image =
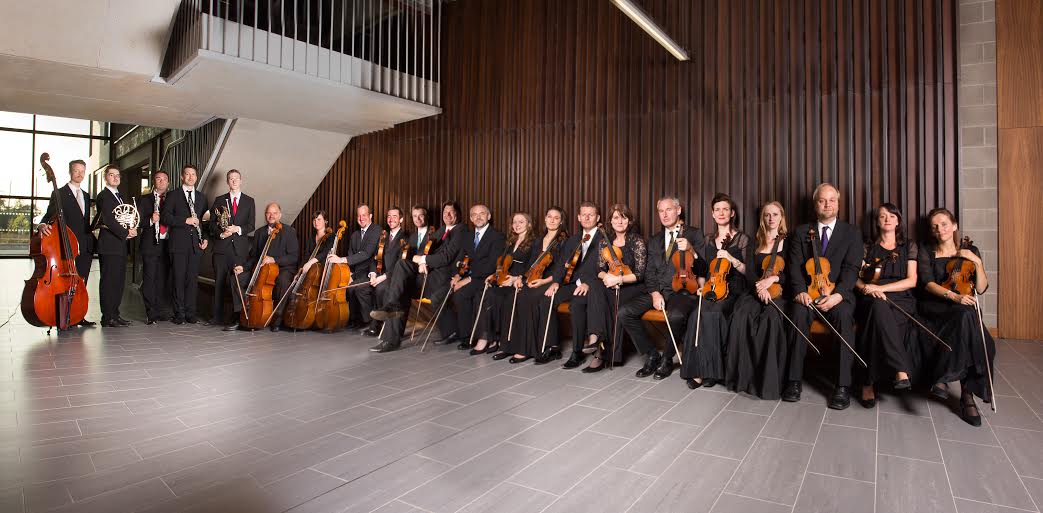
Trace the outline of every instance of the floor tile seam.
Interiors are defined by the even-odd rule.
[[[821,472],[809,471],[808,470],[807,474],[846,480],[864,484],[875,485],[875,481],[870,481],[843,476]]]
[[[948,466],[945,462],[945,458],[943,450],[942,451],[941,441],[938,437],[938,429],[933,416],[933,410],[928,404],[928,415],[931,420],[931,424],[935,437],[939,456],[941,460],[941,464],[946,478],[946,483],[950,492],[950,496],[952,499],[953,511],[959,511],[956,501],[956,496],[953,490],[952,479],[949,474]],[[913,460],[913,458],[904,458],[906,459]],[[891,456],[901,458],[901,456]],[[915,460],[918,461],[926,461],[924,460]]]
[[[993,433],[997,441],[1000,443],[999,448],[1014,472],[1022,486],[1023,490],[1037,511],[1039,510],[1039,505],[1035,500],[1035,499],[1030,492],[1022,476],[1017,469],[1005,448],[993,428]],[[986,418],[986,424],[992,429],[991,423]]]
[[[829,409],[824,409],[819,424],[814,443],[812,444],[812,448],[806,463],[805,464],[805,470],[795,496],[793,505],[791,507],[791,513],[795,510],[796,505],[799,501],[800,496],[809,471],[810,464],[813,459],[815,450],[817,447],[817,442],[821,436],[822,427],[824,424],[826,413]]]

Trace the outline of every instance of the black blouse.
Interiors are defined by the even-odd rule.
[[[523,273],[528,271],[538,260],[543,253],[543,240],[546,234],[541,234],[532,244],[527,258],[525,258],[526,264]],[[554,264],[560,257],[560,252],[561,248],[564,243],[564,239],[560,242],[556,239],[551,242],[552,246],[550,252],[552,256],[552,264],[547,266],[541,278],[546,278],[552,276],[553,272]]]
[[[320,262],[324,261],[331,250],[336,239],[335,233],[331,233],[322,244],[315,256],[316,259]],[[306,237],[305,242],[304,255],[310,258],[315,249],[316,243],[313,231],[312,236]]]
[[[515,250],[510,250],[510,255],[512,259],[512,263],[508,270],[509,276],[521,276],[529,269],[530,265],[532,247],[538,246],[538,241],[531,241],[530,247],[526,247],[524,243]],[[509,243],[508,248],[513,248],[513,243]]]
[[[625,242],[622,248],[622,263],[629,267],[636,277],[637,282],[642,282],[647,262],[647,245],[643,238],[634,233],[627,233],[625,236]],[[603,237],[599,241],[598,251],[600,256],[602,250],[608,246],[609,242]],[[603,272],[608,270],[608,264],[603,258],[599,258],[599,272]]]
[[[896,247],[893,251],[882,247],[879,242],[866,246],[864,262],[868,264],[877,259],[883,259],[883,263],[877,284],[883,285],[900,281],[908,276],[908,261],[918,261],[919,247],[912,241],[908,241]]]
[[[747,249],[750,244],[750,238],[744,233],[740,231],[732,238],[730,245],[726,249],[732,257],[744,262],[747,255]],[[730,270],[727,279],[729,289],[739,291],[743,291],[747,289],[746,277],[733,266]],[[716,232],[705,235],[707,254],[706,256],[708,261],[712,261],[716,256],[719,249],[716,239]]]

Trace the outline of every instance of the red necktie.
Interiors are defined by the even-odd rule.
[[[233,198],[232,207],[232,215],[235,216],[237,211],[237,206],[238,202],[237,198]]]
[[[447,229],[443,234],[441,238],[441,240],[445,240],[448,234],[449,230]]]
[[[161,223],[160,226],[159,231],[160,235],[162,235],[166,234],[167,230],[167,226]],[[158,208],[161,212],[165,198],[165,195],[161,195],[160,197],[159,206]]]

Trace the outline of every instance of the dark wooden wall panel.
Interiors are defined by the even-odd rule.
[[[941,204],[956,209],[955,0],[902,1],[898,0],[645,0],[640,3],[691,54],[691,62],[678,62],[609,2],[602,0],[462,0],[445,5],[442,50],[442,115],[353,139],[304,209],[326,208],[335,218],[351,218],[353,205],[364,200],[381,212],[391,205],[436,204],[451,197],[466,205],[483,201],[492,207],[495,224],[505,229],[510,211],[528,211],[538,219],[549,205],[562,205],[572,217],[580,200],[630,204],[646,234],[655,227],[655,199],[664,194],[680,195],[695,225],[707,225],[710,198],[717,190],[732,194],[740,204],[743,227],[753,232],[755,209],[763,202],[776,198],[787,207],[791,223],[809,217],[811,188],[824,179],[842,188],[844,217],[867,226],[867,213],[882,200],[898,203],[911,218]],[[301,216],[296,227],[305,228],[308,216]]]

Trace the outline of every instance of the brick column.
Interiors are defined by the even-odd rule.
[[[965,235],[969,235],[982,252],[990,286],[983,302],[985,325],[995,327],[997,323],[998,261],[997,132],[996,69],[996,28],[994,0],[960,0],[959,23],[958,87],[960,168],[958,197],[960,226]]]

